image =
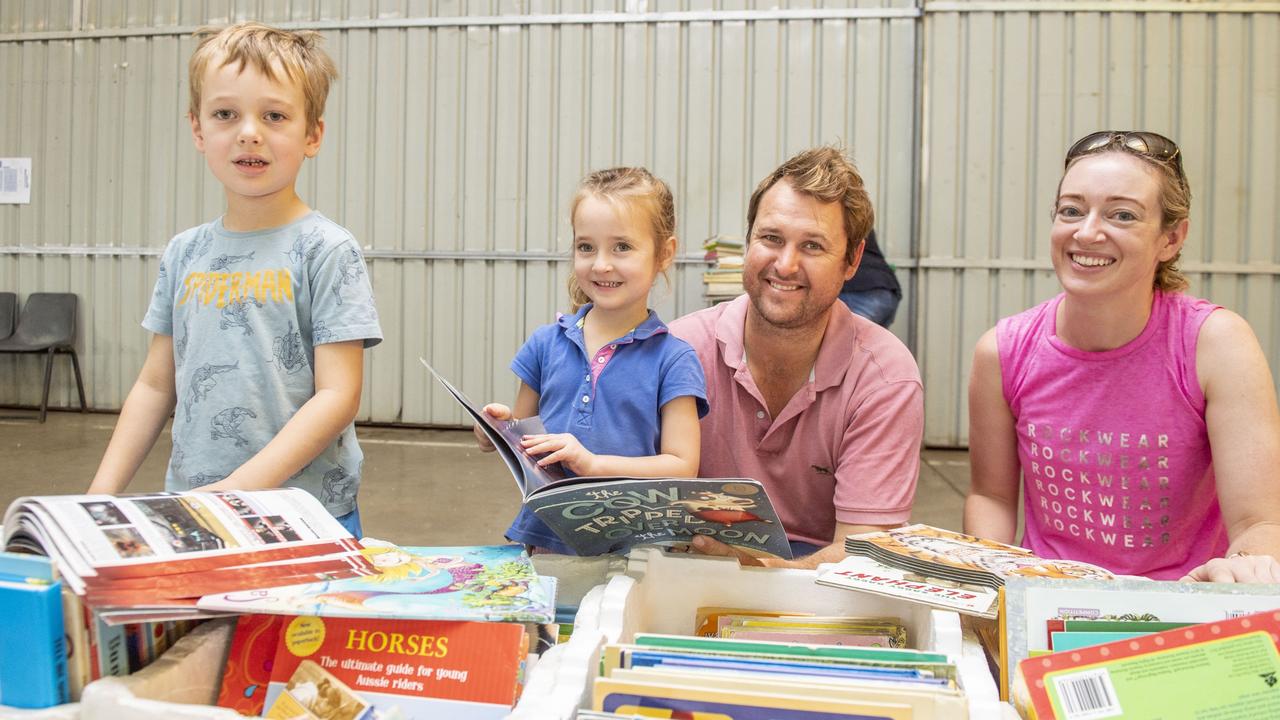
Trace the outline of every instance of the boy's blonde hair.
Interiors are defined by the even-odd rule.
[[[648,223],[655,249],[655,262],[660,268],[665,259],[662,254],[664,241],[675,235],[676,227],[675,209],[673,196],[667,184],[642,167],[616,167],[593,172],[582,181],[571,203],[570,212],[571,225],[581,202],[589,196],[604,199],[617,206],[624,206],[634,212],[639,212]],[[574,311],[589,302],[589,298],[579,285],[574,274],[570,273],[568,287]],[[663,277],[669,279],[664,268]]]
[[[292,31],[279,29],[257,22],[245,22],[223,28],[203,26],[193,34],[201,41],[189,60],[190,114],[199,119],[203,79],[211,61],[220,57],[219,68],[236,62],[240,72],[249,64],[273,82],[278,82],[276,62],[283,69],[289,80],[301,89],[304,96],[307,132],[312,132],[323,114],[330,85],[337,77],[337,70],[331,58],[320,46],[322,36],[316,31]]]

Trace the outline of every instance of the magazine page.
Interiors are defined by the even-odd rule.
[[[762,485],[752,479],[651,478],[592,478],[568,479],[534,492],[526,501],[526,506],[581,556],[624,552],[636,545],[654,544],[672,546],[688,545],[696,535],[706,535],[758,556],[792,558],[785,531]]]
[[[457,400],[485,434],[511,472],[523,497],[532,491],[550,483],[565,478],[558,464],[552,468],[541,468],[521,445],[522,435],[546,433],[545,427],[537,416],[500,422],[482,411],[482,407],[475,404],[441,375],[424,359],[420,357],[420,361],[440,384]]]
[[[6,537],[28,522],[16,523],[11,531],[10,519],[22,515],[42,527],[53,547],[44,547],[83,577],[116,567],[115,577],[179,573],[245,563],[235,556],[276,548],[284,552],[265,553],[255,560],[273,560],[317,554],[317,549],[296,553],[298,546],[331,546],[335,540],[350,540],[350,535],[316,499],[301,489],[288,489],[210,493],[160,493],[121,495],[81,495],[26,497],[13,502],[6,514]],[[340,552],[336,546],[319,552]],[[133,566],[145,566],[133,572],[124,569]]]
[[[1014,576],[1056,578],[1111,579],[1113,574],[1097,566],[1074,561],[1041,559],[1026,549],[926,525],[918,524],[884,531],[848,536],[845,549],[850,553],[871,557],[885,564],[937,577],[943,577],[998,586],[1005,578]]]

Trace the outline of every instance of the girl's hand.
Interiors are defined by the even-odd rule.
[[[547,455],[538,460],[538,465],[543,467],[559,462],[577,475],[593,475],[592,469],[596,456],[581,445],[576,437],[569,433],[553,434],[527,435],[522,438],[523,448],[532,455]]]
[[[496,403],[492,403],[484,406],[482,412],[499,421],[510,420],[512,417],[512,412],[507,406]],[[482,452],[493,452],[495,447],[478,424],[473,424],[473,432],[479,447]]]

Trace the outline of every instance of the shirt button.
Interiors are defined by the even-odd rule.
[[[597,358],[597,362],[601,364],[605,363],[606,362],[606,358],[602,356],[601,356]]]
[[[582,401],[584,404],[589,402],[590,401],[590,397],[586,395],[582,396]]]
[[[610,349],[616,350],[617,346],[616,344],[611,344],[610,347]]]
[[[757,411],[756,416],[759,419],[764,419],[765,417],[765,412],[761,410],[762,411]]]

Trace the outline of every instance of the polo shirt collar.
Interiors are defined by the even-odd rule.
[[[656,312],[650,309],[646,318],[629,333],[615,340],[616,344],[647,339],[655,335],[667,333],[668,329],[665,323],[661,321]],[[592,303],[586,303],[573,315],[559,314],[557,318],[557,323],[567,334],[581,336],[582,332],[581,326],[587,313],[592,307]]]
[[[857,337],[857,327],[851,312],[839,312],[844,308],[837,299],[830,316],[812,373],[813,391],[818,392],[841,384],[853,361]],[[725,304],[726,308],[716,322],[715,337],[720,346],[725,364],[737,370],[746,370],[744,337],[746,316],[751,298],[745,294]]]

